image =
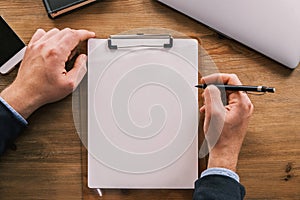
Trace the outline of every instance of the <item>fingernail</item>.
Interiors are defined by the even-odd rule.
[[[93,36],[94,38],[96,35],[96,33],[94,32],[90,32]]]

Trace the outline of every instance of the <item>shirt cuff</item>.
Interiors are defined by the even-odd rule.
[[[207,169],[201,173],[201,174],[200,178],[210,175],[221,175],[226,176],[232,178],[238,182],[238,183],[240,182],[238,174],[234,172],[231,170],[224,168],[209,168]]]
[[[12,113],[17,120],[23,124],[27,126],[28,124],[28,123],[16,110],[12,107],[1,97],[0,98],[0,102],[8,108]]]

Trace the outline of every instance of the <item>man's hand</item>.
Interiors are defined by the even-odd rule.
[[[38,29],[28,45],[24,58],[19,69],[18,74],[14,82],[7,88],[1,92],[1,97],[6,101],[19,113],[25,118],[29,117],[30,114],[43,105],[49,103],[57,101],[65,97],[73,91],[78,85],[86,73],[86,55],[83,54],[79,55],[74,64],[73,69],[67,72],[65,68],[65,64],[71,55],[71,53],[77,46],[80,42],[96,36],[95,33],[84,30],[74,30],[67,28],[63,30],[53,29],[47,32],[41,29]]]
[[[227,105],[224,106],[221,98],[221,94],[218,88],[212,85],[206,88],[203,94],[204,100],[204,106],[200,108],[200,112],[205,112],[204,131],[210,151],[208,164],[208,168],[217,167],[225,168],[236,171],[238,157],[243,141],[245,137],[249,119],[253,111],[253,105],[245,92],[235,92],[227,91]],[[237,76],[232,74],[214,74],[203,78],[202,78],[201,82],[207,84],[213,83],[237,85],[241,85],[241,83]]]

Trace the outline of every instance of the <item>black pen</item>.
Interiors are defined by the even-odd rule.
[[[229,85],[215,84],[211,84],[213,85],[220,89],[222,89],[230,91],[243,91],[260,92],[268,92],[273,93],[275,92],[275,88],[271,87],[263,86],[256,86],[238,85]],[[196,85],[195,87],[204,89],[210,84],[199,84],[201,85]]]

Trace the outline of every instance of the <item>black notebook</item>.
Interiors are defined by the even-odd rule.
[[[48,13],[49,17],[54,18],[58,16],[68,12],[86,5],[98,1],[96,0],[43,0],[45,6]]]

